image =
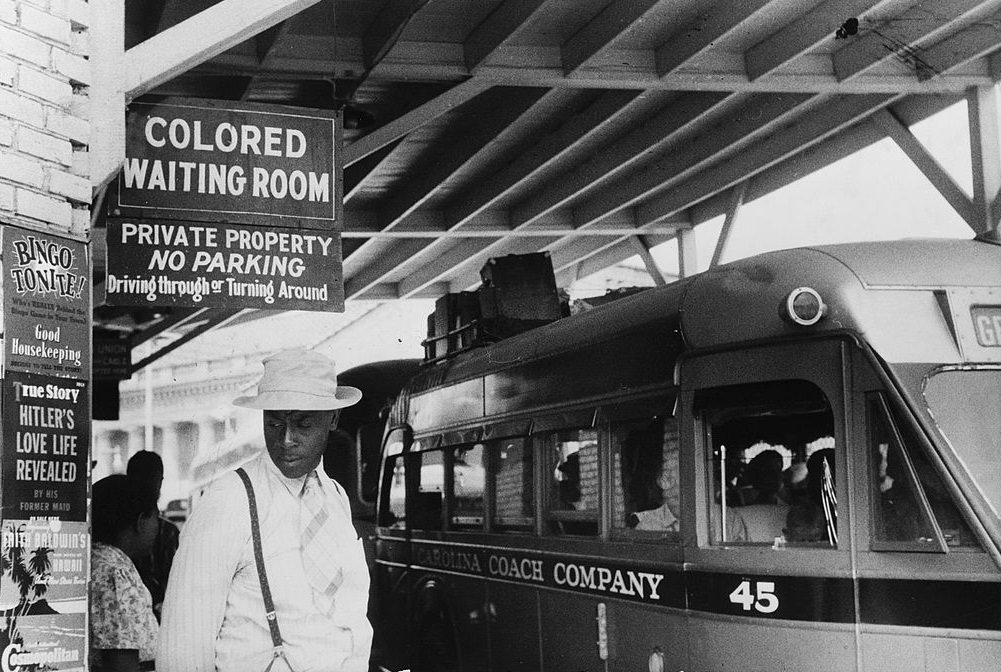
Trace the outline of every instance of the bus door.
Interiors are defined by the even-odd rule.
[[[407,455],[410,441],[409,428],[398,428],[389,432],[384,442],[383,471],[379,481],[377,531],[375,547],[375,561],[372,567],[372,580],[370,606],[370,617],[375,627],[375,638],[373,642],[373,658],[394,669],[404,669],[410,666],[408,647],[403,643],[410,642],[411,619],[409,614],[410,596],[410,575],[408,568],[410,557],[407,509]]]
[[[542,578],[543,563],[535,549],[536,474],[534,454],[527,436],[529,423],[522,423],[513,431],[494,431],[491,438],[483,442],[487,450],[489,507],[491,546],[484,555],[487,565],[484,569],[491,579],[488,583],[488,598],[483,615],[489,627],[492,670],[503,672],[535,672],[540,670],[538,583]]]
[[[912,403],[927,403],[940,427],[948,425],[947,408],[967,408],[982,390],[976,385],[988,376],[989,389],[997,390],[997,373],[917,364],[896,366],[916,372],[908,378],[925,381],[923,396],[906,401],[880,371],[883,365],[859,350],[854,355],[853,417],[857,418],[852,443],[859,448],[860,473],[855,491],[857,516],[856,523],[860,658],[863,670],[933,670],[945,672],[996,670],[1001,659],[1001,574],[977,537],[977,520],[916,421]],[[970,415],[963,416],[964,427],[976,426],[979,420]],[[954,393],[950,399],[943,398],[948,388]]]
[[[604,551],[604,562],[598,564],[606,569],[610,594],[597,604],[605,606],[597,615],[600,635],[603,624],[608,660],[607,670],[614,672],[654,669],[673,670],[699,669],[689,665],[680,519],[682,499],[679,478],[679,425],[674,413],[678,392],[673,389],[630,402],[617,400],[602,407],[598,425],[600,450],[603,461],[608,460],[608,486],[601,490],[608,495],[608,538]]]
[[[683,534],[691,668],[703,670],[742,669],[746,670],[797,669],[856,670],[855,604],[851,562],[850,482],[858,476],[848,458],[844,343],[839,340],[807,340],[689,357],[681,362],[682,404],[682,492],[694,500],[683,504]]]
[[[484,522],[484,445],[479,439],[479,429],[463,432],[451,432],[415,440],[407,463],[410,489],[408,493],[408,525],[411,536],[413,647],[411,666],[415,672],[430,670],[461,670],[465,672],[488,672],[489,661],[487,596],[482,554],[478,549]]]
[[[542,484],[538,499],[541,510],[540,548],[546,553],[539,565],[538,601],[542,670],[603,672],[648,669],[688,669],[680,537],[676,516],[679,510],[677,422],[669,413],[675,396],[664,391],[645,399],[624,399],[554,417],[542,418],[533,426],[532,439]]]
[[[541,475],[542,487],[538,497],[542,524],[539,546],[547,553],[545,574],[551,578],[546,588],[539,591],[538,601],[542,669],[549,671],[576,670],[583,672],[597,672],[605,669],[608,656],[602,645],[599,629],[603,599],[590,588],[595,582],[602,545],[599,537],[601,496],[600,482],[599,431],[594,426],[595,407],[537,419],[533,426],[531,440]]]

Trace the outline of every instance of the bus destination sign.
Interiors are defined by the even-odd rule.
[[[1001,306],[995,306],[975,305],[970,308],[971,315],[978,344],[984,347],[1001,347]]]

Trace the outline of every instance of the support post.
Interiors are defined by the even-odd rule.
[[[652,278],[656,286],[665,286],[667,282],[664,276],[650,252],[648,244],[641,236],[633,235],[628,238],[633,245],[644,264],[649,274]]]
[[[710,263],[709,268],[714,268],[719,264],[726,249],[732,229],[744,200],[748,186],[749,180],[745,180],[733,188],[731,192],[731,199],[727,210],[722,228]]]
[[[678,231],[679,276],[683,278],[689,276],[698,272],[697,249],[694,229],[685,229]]]
[[[994,86],[971,87],[967,92],[973,177],[973,211],[974,227],[978,234],[997,229],[1000,216],[998,203],[1001,190],[1001,127],[998,110],[998,87]]]

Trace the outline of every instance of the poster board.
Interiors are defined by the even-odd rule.
[[[87,657],[86,624],[90,542],[87,523],[90,443],[91,261],[86,243],[6,224],[0,227],[0,265],[2,297],[0,392],[0,552],[5,560],[0,578],[0,662],[11,669],[85,670]]]

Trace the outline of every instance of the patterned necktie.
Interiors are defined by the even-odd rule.
[[[306,577],[314,591],[314,600],[321,611],[328,614],[332,613],[335,594],[343,580],[343,572],[337,560],[336,538],[333,532],[334,523],[326,506],[316,471],[309,474],[303,487],[301,498],[301,553]]]

